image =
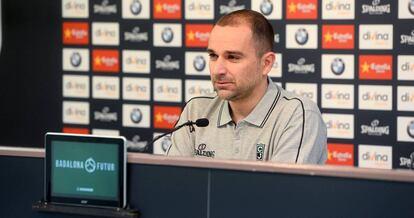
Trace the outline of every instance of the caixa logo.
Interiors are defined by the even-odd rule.
[[[332,91],[332,90],[324,94],[325,99],[332,100],[350,100],[351,98],[351,97],[350,93],[344,93],[337,91]]]
[[[389,96],[387,94],[383,94],[375,92],[371,92],[369,91],[362,94],[362,100],[367,101],[377,101],[388,102],[389,100]]]
[[[339,122],[341,121],[335,120],[337,121],[329,120],[330,121],[326,122],[326,127],[329,129],[347,130],[350,130],[351,127],[349,123]]]

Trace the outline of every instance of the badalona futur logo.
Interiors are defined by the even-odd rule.
[[[89,173],[93,173],[96,171],[115,171],[115,165],[114,163],[106,162],[97,162],[91,157],[90,157],[84,161],[78,160],[56,160],[55,163],[55,167],[57,168],[72,169],[77,169],[84,170]]]

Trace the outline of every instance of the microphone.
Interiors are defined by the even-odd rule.
[[[206,118],[199,118],[201,119],[197,119],[195,122],[191,121],[190,120],[178,126],[177,126],[170,131],[160,135],[154,138],[148,145],[148,146],[153,144],[153,143],[161,138],[178,130],[185,126],[190,126],[190,132],[194,131],[194,129],[193,125],[195,125],[198,127],[205,127],[209,125],[209,120]]]

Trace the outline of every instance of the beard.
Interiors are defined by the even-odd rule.
[[[212,81],[214,90],[217,94],[220,99],[231,101],[234,101],[250,97],[253,93],[258,85],[260,83],[261,79],[260,77],[255,77],[238,82],[232,79],[219,78],[221,76],[217,76],[212,79]],[[217,82],[227,82],[231,84],[232,85],[228,88],[218,88],[217,86]]]

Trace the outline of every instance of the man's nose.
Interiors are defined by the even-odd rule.
[[[213,62],[211,66],[213,67],[212,72],[213,70],[213,73],[217,75],[224,74],[227,72],[226,64],[225,63],[223,59],[223,58],[220,57],[218,58]]]

